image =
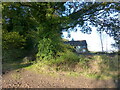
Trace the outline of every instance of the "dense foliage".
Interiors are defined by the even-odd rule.
[[[8,32],[4,30],[3,31],[2,37],[3,39],[3,48],[4,50],[17,49],[18,48],[23,49],[25,45],[26,40],[25,37],[24,37],[17,32]]]
[[[70,31],[67,29],[75,30],[77,25],[81,27],[82,28],[82,32],[89,33],[91,32],[89,25],[90,24],[97,27],[99,32],[106,31],[109,35],[113,36],[118,43],[119,39],[119,22],[116,17],[117,14],[118,16],[119,8],[119,3],[101,3],[103,2],[97,3],[81,3],[75,2],[77,3],[68,2],[64,3],[52,2],[31,2],[33,3],[27,2],[8,2],[6,3],[2,3],[2,13],[3,33],[3,49],[23,49],[29,52],[35,50],[34,54],[36,54],[36,55],[39,60],[43,59],[47,60],[52,59],[57,57],[59,53],[64,53],[64,55],[66,51],[61,38],[62,30],[65,30]],[[110,15],[113,14],[113,16]]]
[[[34,54],[36,54],[36,56],[39,60],[43,59],[47,60],[52,58],[56,58],[57,53],[63,51],[62,49],[61,51],[62,46],[61,37],[61,22],[63,22],[63,19],[66,23],[67,19],[68,18],[60,17],[54,12],[56,11],[54,8],[55,3],[49,3],[51,2],[45,3],[20,3],[11,2],[7,3],[3,3],[3,15],[3,49],[7,49],[10,48],[11,50],[14,49],[18,49],[25,48],[23,49],[29,52],[35,50]]]

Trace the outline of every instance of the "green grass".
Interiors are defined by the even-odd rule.
[[[106,79],[113,78],[117,78],[118,74],[117,76],[118,69],[117,71],[118,66],[116,65],[118,60],[118,59],[117,55],[113,56],[113,57],[105,55],[99,55],[89,56],[81,55],[80,54],[79,59],[80,60],[72,61],[72,63],[69,63],[69,59],[68,62],[66,59],[66,62],[62,59],[63,60],[59,59],[57,60],[59,61],[55,60],[57,61],[52,60],[52,62],[48,61],[42,61],[38,63],[32,65],[31,68],[35,70],[36,72],[45,73],[49,73],[56,74],[58,72],[65,72],[65,75],[70,76],[76,76],[74,77],[82,75],[87,77],[99,79]],[[74,69],[75,69],[78,68],[79,68],[83,70],[74,71]],[[77,66],[77,67],[74,66],[78,65]],[[65,60],[65,57],[64,58]]]
[[[76,72],[68,72],[66,75],[68,76],[77,77],[81,75],[80,73]]]
[[[90,78],[101,79],[118,78],[118,56],[116,55],[112,56],[104,55],[94,55],[90,56],[84,55],[80,55],[78,56],[72,53],[71,52],[71,57],[69,52],[68,55],[63,56],[58,58],[59,59],[53,60],[55,59],[51,60],[47,61],[47,60],[35,62],[34,62],[31,66],[29,62],[22,62],[22,60],[10,61],[3,64],[3,69],[6,70],[10,69],[12,70],[16,70],[22,68],[29,70],[32,70],[38,73],[43,74],[48,74],[52,76],[57,76],[61,73],[65,73],[63,74],[67,76],[77,77],[82,75]],[[75,60],[76,59],[78,60]]]
[[[34,71],[39,74],[47,74],[53,76],[53,77],[57,75],[57,74],[56,70],[52,67],[51,68],[48,64],[48,61],[40,61],[42,62],[38,61],[40,62],[35,63],[32,65],[28,67],[25,67],[25,69]]]

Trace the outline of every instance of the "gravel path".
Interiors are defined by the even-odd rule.
[[[34,73],[36,72],[25,70],[21,70],[19,71],[11,71],[7,73],[6,72],[3,76],[2,82],[3,80],[2,87],[5,88],[116,88],[114,81],[112,79],[108,80],[100,80],[92,79],[81,76],[77,77],[73,77],[67,76],[62,75],[54,77],[49,75]]]

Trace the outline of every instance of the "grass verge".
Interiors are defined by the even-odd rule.
[[[57,61],[52,60],[50,61],[40,61],[36,63],[35,63],[29,67],[26,68],[32,70],[33,70],[39,73],[49,74],[54,75],[59,75],[61,73],[67,76],[72,76],[77,77],[82,75],[83,76],[90,77],[88,78],[103,79],[108,79],[112,78],[117,79],[118,77],[118,67],[120,66],[117,66],[118,61],[118,57],[117,55],[113,56],[102,55],[98,55],[90,56],[80,55],[79,58],[80,59],[76,61],[78,62],[67,62],[63,60],[58,59],[58,61],[56,60]]]
[[[20,62],[23,60],[10,61],[6,63],[3,63],[3,70],[14,70],[22,68],[29,70],[32,70],[38,73],[43,74],[48,74],[52,76],[55,76],[62,75],[76,77],[81,76],[85,76],[90,78],[101,79],[108,79],[112,78],[115,79],[119,78],[118,75],[118,69],[120,66],[118,64],[118,55],[111,56],[107,55],[80,55],[78,56],[72,53],[67,55],[66,55],[59,58],[55,60],[54,59],[49,61],[45,60],[43,61],[33,62],[32,66],[29,62]]]

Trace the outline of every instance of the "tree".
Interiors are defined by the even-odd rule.
[[[70,31],[68,30],[71,30],[69,29],[77,31],[75,29],[76,25],[80,25],[78,26],[82,27],[82,32],[87,33],[91,33],[92,29],[88,26],[91,25],[97,27],[97,31],[105,31],[111,36],[113,36],[117,43],[119,40],[119,35],[120,29],[119,31],[120,26],[119,25],[120,21],[117,20],[116,16],[120,10],[119,6],[120,4],[118,3],[114,3],[98,2],[94,3],[88,2],[84,3],[74,2],[76,3],[70,2],[65,2],[67,3],[61,2],[63,3],[53,2],[34,2],[30,3],[22,2],[10,2],[8,3],[2,3],[2,12],[3,12],[2,16],[3,26],[3,30],[7,30],[9,34],[9,32],[16,32],[20,34],[20,36],[22,36],[26,38],[26,45],[27,49],[31,44],[31,48],[36,48],[37,45],[37,52],[40,54],[41,49],[44,48],[45,52],[43,52],[43,54],[48,55],[48,53],[54,57],[57,55],[57,52],[62,51],[61,38],[62,30]],[[45,45],[41,45],[41,43],[46,42],[47,42],[48,39],[50,43],[48,43],[49,47],[48,47]],[[113,16],[110,15],[112,14]],[[54,49],[52,48],[55,47]],[[42,55],[37,55],[40,56]],[[52,51],[52,55],[51,53]]]
[[[8,33],[11,32],[16,32],[20,34],[20,35],[25,37],[26,39],[26,46],[27,48],[31,46],[32,43],[32,51],[33,49],[33,48],[37,48],[37,55],[38,57],[45,56],[41,58],[44,58],[48,56],[53,57],[58,53],[56,52],[63,51],[59,48],[63,47],[61,45],[61,30],[62,32],[61,25],[62,27],[61,23],[63,24],[67,21],[67,17],[60,17],[56,12],[56,7],[55,9],[56,3],[46,2],[36,3],[38,2],[30,3],[15,2],[11,2],[9,3],[3,3],[3,29],[8,31]],[[48,43],[48,46],[45,44]],[[8,42],[7,40],[6,42]],[[13,43],[12,45],[14,45]],[[44,51],[43,49],[44,47]],[[4,38],[3,39],[4,41]]]
[[[77,25],[80,25],[78,26],[83,28],[82,29],[81,31],[84,33],[88,33],[88,34],[92,32],[91,27],[90,29],[90,25],[95,26],[93,27],[97,27],[97,31],[99,32],[104,31],[111,36],[113,36],[115,41],[116,41],[116,44],[119,44],[120,38],[120,34],[119,36],[120,30],[120,21],[118,19],[118,14],[120,11],[120,2],[94,2],[96,3],[88,2],[66,2],[65,5],[65,10],[63,10],[63,13],[61,13],[61,15],[69,17],[71,20],[71,22],[65,27],[63,28],[72,28],[74,30]],[[58,11],[61,12],[62,12],[62,11]]]
[[[102,36],[102,32],[99,32],[101,45],[102,50],[101,48],[102,52],[104,51],[103,48],[103,43]]]

